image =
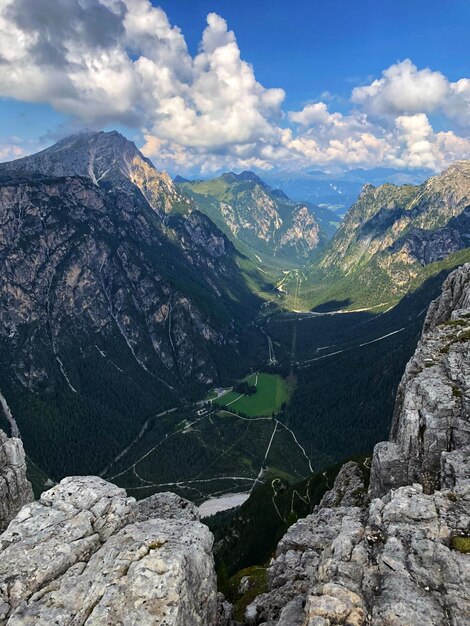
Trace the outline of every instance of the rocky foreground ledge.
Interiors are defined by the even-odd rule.
[[[269,568],[269,589],[248,606],[244,624],[274,626],[468,626],[470,622],[470,263],[452,273],[444,283],[442,296],[430,305],[421,340],[400,384],[390,442],[377,444],[372,461],[370,486],[364,485],[362,469],[355,463],[344,464],[333,486],[312,514],[292,525],[281,541]],[[0,483],[4,524],[24,505],[0,537],[0,626],[231,626],[230,608],[217,593],[212,548],[212,534],[199,522],[196,507],[174,494],[158,494],[138,503],[121,489],[97,477],[68,477],[33,503],[24,472],[24,455],[19,440],[9,440],[0,433]]]
[[[218,602],[212,548],[212,537],[207,527],[196,520],[196,508],[174,494],[159,494],[138,504],[121,489],[97,477],[74,477],[64,479],[61,483],[42,495],[39,501],[24,506],[0,538],[0,624],[11,626],[76,626],[135,625],[202,626],[218,624]]]

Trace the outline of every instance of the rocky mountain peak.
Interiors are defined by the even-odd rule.
[[[369,183],[365,183],[362,188],[360,193],[359,197],[361,197],[376,189],[376,188],[373,184]]]
[[[86,132],[66,137],[62,139],[52,146],[36,154],[18,159],[7,164],[2,164],[1,168],[14,169],[29,173],[40,173],[53,176],[72,176],[77,175],[91,178],[95,184],[107,179],[112,180],[121,177],[130,178],[133,160],[139,159],[151,166],[151,162],[142,155],[133,142],[127,139],[117,131],[101,132]]]
[[[179,192],[168,174],[157,170],[149,159],[140,152],[134,143],[116,131],[105,132],[99,131],[76,134],[62,139],[52,146],[36,154],[18,159],[11,162],[0,164],[0,173],[19,172],[23,175],[41,174],[47,176],[60,177],[79,176],[88,178],[97,186],[111,185],[122,190],[131,190],[134,184],[143,194],[151,206],[158,212],[162,214],[171,212],[175,205],[182,205],[189,211],[192,207],[191,202]]]
[[[263,186],[267,186],[254,172],[248,171],[244,171],[238,174],[232,171],[230,171],[221,175],[221,178],[227,182],[231,183],[235,182],[250,181],[254,182]]]

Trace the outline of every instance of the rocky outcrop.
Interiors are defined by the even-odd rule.
[[[469,287],[470,281],[470,264],[465,264],[449,275],[443,285],[442,294],[430,304],[424,324],[423,332],[426,333],[442,323],[450,320],[453,314],[463,309],[470,309],[470,291]]]
[[[396,254],[410,262],[416,261],[422,265],[427,265],[441,260],[453,253],[468,247],[470,243],[470,206],[467,206],[461,214],[450,219],[446,226],[433,230],[413,228],[390,248],[390,253]]]
[[[171,492],[160,492],[137,502],[138,516],[138,521],[142,521],[156,517],[164,519],[183,519],[191,521],[199,521],[200,517],[197,506],[191,502]]]
[[[334,552],[338,555],[353,547],[352,541],[360,533],[364,512],[359,505],[363,505],[366,489],[358,465],[352,462],[345,465],[337,476],[333,489],[326,493],[320,505],[310,515],[291,526],[278,545],[275,558],[268,569],[269,592],[258,597],[247,609],[247,624],[278,624],[284,626],[304,626],[304,606],[306,597],[313,584],[317,580],[319,570],[324,568],[323,564]]]
[[[127,497],[125,491],[97,477],[76,477],[65,479],[58,485],[41,496],[40,500],[24,507],[0,537],[0,625],[21,626],[75,625],[100,626],[107,624],[186,626],[211,626],[216,624],[223,607],[218,601],[212,552],[212,537],[206,526],[184,517],[177,518],[177,505],[185,503],[172,499],[173,512],[169,519],[167,493],[161,498],[162,510],[158,510],[157,500],[152,501],[151,516],[142,521],[135,521],[139,513],[135,499]]]
[[[371,496],[381,496],[392,488],[417,482],[422,484],[425,492],[430,493],[441,484],[441,461],[443,453],[461,449],[470,444],[470,411],[469,406],[470,388],[470,263],[450,274],[444,283],[441,296],[430,305],[424,327],[423,335],[399,385],[390,441],[377,445],[372,466]]]
[[[378,444],[373,455],[370,487],[367,494],[358,465],[349,462],[338,475],[334,485],[311,515],[295,523],[282,539],[268,571],[269,592],[258,597],[246,610],[246,623],[285,626],[466,626],[470,621],[470,416],[468,405],[470,378],[470,264],[452,272],[444,284],[441,297],[430,305],[422,338],[401,382],[390,442]]]
[[[0,430],[0,532],[2,532],[19,511],[23,505],[33,500],[32,487],[26,476],[26,463],[24,451],[21,439],[14,437],[8,438],[2,430]]]

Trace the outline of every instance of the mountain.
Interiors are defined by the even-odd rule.
[[[241,257],[225,236],[175,185],[119,133],[86,133],[63,140],[39,154],[0,165],[0,389],[17,421],[29,459],[56,480],[66,473],[98,472],[135,437],[149,417],[199,396],[207,386],[244,373],[256,353],[257,331],[250,323],[261,303],[246,286],[246,277],[240,270]],[[247,341],[254,351],[246,351]]]
[[[324,207],[336,213],[338,217],[343,216],[356,199],[365,184],[381,185],[386,182],[398,185],[409,184],[418,185],[433,173],[429,170],[424,169],[412,170],[398,170],[390,168],[377,167],[366,170],[358,168],[342,172],[326,172],[319,170],[308,170],[298,173],[287,171],[277,171],[265,173],[266,182],[276,187],[281,187],[294,200],[313,203],[318,207]]]
[[[186,191],[203,211],[211,218],[241,252],[258,261],[261,259],[269,265],[300,265],[312,258],[325,244],[335,231],[338,220],[337,216],[326,209],[321,210],[309,203],[294,202],[281,190],[272,188],[252,172],[246,171],[239,174],[228,172],[214,179],[189,182],[179,182],[180,188]]]
[[[364,306],[396,301],[411,287],[432,271],[428,266],[440,263],[448,257],[470,247],[470,161],[461,161],[455,163],[440,175],[434,176],[418,186],[410,185],[397,186],[388,183],[375,188],[372,184],[365,185],[356,202],[349,210],[336,234],[307,274],[306,298],[312,305],[330,300]]]

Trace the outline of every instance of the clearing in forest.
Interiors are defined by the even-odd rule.
[[[288,401],[289,397],[288,385],[284,379],[279,375],[263,373],[255,373],[244,379],[250,386],[256,386],[256,393],[249,395],[245,395],[232,391],[228,392],[213,403],[220,406],[225,406],[230,410],[239,414],[244,414],[250,417],[270,416],[274,413],[278,413],[283,403]]]

